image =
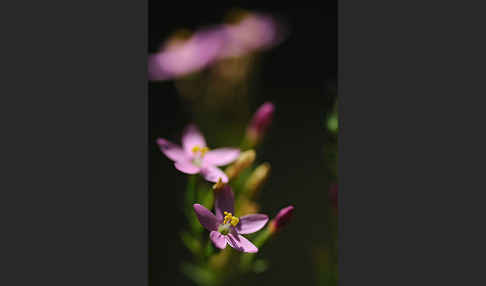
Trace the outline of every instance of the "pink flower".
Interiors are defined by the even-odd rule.
[[[203,29],[197,31],[188,39],[179,43],[170,45],[166,44],[163,50],[157,53],[149,55],[148,62],[148,75],[150,80],[168,80],[185,76],[204,69],[218,60],[234,57],[238,57],[252,52],[267,49],[277,44],[284,38],[280,33],[278,24],[271,16],[260,14],[250,13],[242,20],[236,24],[228,25],[230,24],[219,25]]]
[[[293,216],[294,206],[291,205],[280,210],[274,219],[272,220],[271,225],[271,231],[274,232],[280,231],[284,226],[288,224],[292,217]]]
[[[234,161],[238,157],[240,153],[239,149],[233,148],[221,148],[210,150],[206,145],[204,137],[195,125],[191,124],[184,129],[182,137],[182,147],[178,146],[163,138],[158,138],[157,143],[164,154],[170,159],[174,161],[175,168],[184,173],[189,174],[194,174],[201,173],[207,181],[216,183],[220,177],[223,183],[228,183],[228,178],[224,172],[217,167],[229,164]]]
[[[225,43],[225,32],[218,28],[212,28],[199,31],[190,38],[184,42],[168,46],[158,53],[149,55],[148,68],[149,80],[167,80],[184,76],[203,69],[213,62],[219,55],[222,47]]]
[[[241,234],[251,234],[263,228],[268,221],[268,216],[263,214],[250,214],[239,218],[233,215],[234,211],[234,195],[229,186],[225,185],[222,189],[215,192],[216,196],[215,203],[215,215],[203,206],[199,204],[194,204],[193,206],[199,221],[210,233],[210,238],[215,246],[220,249],[224,249],[228,243],[233,248],[239,251],[253,253],[258,252],[258,248]]]
[[[227,34],[224,49],[221,50],[220,56],[221,58],[236,57],[252,52],[267,49],[279,43],[283,37],[278,32],[278,24],[273,17],[267,15],[255,13],[250,13],[244,17],[241,21],[236,24],[225,25],[223,28]]]
[[[250,124],[247,129],[247,137],[253,142],[257,142],[261,140],[270,124],[272,123],[275,110],[274,104],[270,102],[266,102],[260,106],[253,116],[251,120]]]

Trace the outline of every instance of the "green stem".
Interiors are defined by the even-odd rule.
[[[189,175],[188,178],[188,183],[186,189],[186,204],[192,205],[195,199],[196,179],[198,178],[194,175]]]
[[[265,243],[271,237],[272,233],[270,230],[270,227],[266,227],[255,239],[254,241],[254,245],[258,247],[260,249]],[[243,254],[241,258],[241,266],[243,271],[247,271],[250,270],[250,267],[253,261],[256,256],[256,253],[249,253],[247,254]]]

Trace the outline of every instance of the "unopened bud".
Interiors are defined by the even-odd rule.
[[[291,219],[293,215],[294,207],[291,205],[280,210],[278,214],[276,216],[270,223],[269,228],[270,226],[270,231],[271,233],[275,233],[281,230],[284,226],[288,224]]]
[[[264,163],[260,165],[253,171],[246,184],[246,188],[249,197],[253,197],[261,188],[263,184],[264,184],[268,177],[270,172],[270,164],[268,163]]]
[[[266,102],[260,106],[253,116],[249,126],[248,126],[246,135],[248,140],[252,146],[260,142],[264,135],[267,129],[272,122],[275,109],[274,104],[270,102]]]
[[[242,171],[248,167],[254,162],[256,155],[255,151],[253,150],[249,150],[240,154],[240,155],[234,163],[226,168],[225,172],[228,177],[230,180],[235,177],[239,175]]]
[[[217,191],[222,189],[223,188],[225,184],[223,183],[221,178],[218,178],[218,180],[216,184],[214,184],[212,188],[213,188],[213,190]]]
[[[258,212],[260,208],[258,204],[258,203],[252,201],[246,198],[241,198],[239,203],[238,208],[239,213],[246,214],[254,213],[258,213]]]

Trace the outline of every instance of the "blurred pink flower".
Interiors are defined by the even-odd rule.
[[[221,166],[226,165],[236,160],[240,153],[239,149],[233,148],[219,148],[211,150],[207,147],[204,137],[195,125],[191,124],[184,129],[182,137],[182,147],[178,146],[163,138],[158,138],[157,143],[164,154],[170,159],[174,161],[175,168],[184,173],[189,174],[194,174],[201,173],[207,181],[216,183],[220,177],[223,183],[228,183],[228,176],[216,166]]]
[[[280,42],[283,38],[279,32],[277,22],[270,16],[260,14],[250,13],[238,23],[221,25],[197,31],[187,40],[176,44],[168,45],[160,52],[150,55],[148,59],[148,70],[149,80],[168,80],[185,76],[203,69],[212,64],[215,60],[233,57],[237,57],[255,51],[263,50],[271,47]]]
[[[241,234],[251,234],[263,228],[268,221],[268,216],[264,214],[250,214],[239,218],[233,215],[234,211],[234,195],[229,186],[225,185],[222,189],[215,192],[216,196],[215,201],[215,215],[203,206],[199,204],[194,204],[193,207],[199,221],[203,227],[210,231],[210,238],[215,246],[220,249],[224,249],[228,243],[233,248],[239,251],[253,253],[258,252],[258,248]]]
[[[166,46],[163,50],[155,54],[149,55],[148,70],[150,80],[166,80],[174,78],[181,77],[200,70],[206,67],[218,57],[224,44],[225,33],[219,28],[214,28],[199,31],[187,40],[176,44]]]
[[[224,49],[222,49],[220,56],[221,58],[242,56],[243,55],[255,51],[267,49],[279,43],[282,37],[279,37],[278,30],[278,25],[274,18],[270,16],[262,14],[253,13],[248,15],[239,22],[231,25],[225,25],[223,28],[227,34]]]

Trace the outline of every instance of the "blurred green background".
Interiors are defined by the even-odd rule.
[[[194,122],[199,126],[210,147],[238,146],[252,113],[265,101],[272,101],[276,107],[274,121],[261,147],[257,149],[257,162],[269,161],[272,167],[270,177],[263,189],[260,198],[261,212],[273,217],[280,208],[289,205],[296,206],[293,220],[282,233],[258,253],[269,261],[269,269],[263,273],[250,275],[232,285],[335,285],[324,273],[333,267],[326,264],[327,254],[335,234],[330,224],[332,220],[328,197],[329,185],[336,180],[333,169],[335,165],[336,138],[328,131],[328,119],[336,101],[337,51],[337,1],[324,1],[322,8],[295,8],[287,9],[256,7],[238,7],[249,11],[262,12],[276,16],[288,26],[288,36],[281,44],[269,50],[249,57],[246,61],[232,62],[239,71],[248,63],[248,77],[238,84],[222,86],[222,81],[211,77],[207,72],[199,79],[190,79],[149,83],[149,132],[150,136],[149,157],[150,210],[149,273],[151,285],[194,285],[180,271],[181,262],[190,259],[190,255],[180,240],[179,231],[186,223],[181,207],[187,176],[177,171],[170,160],[160,152],[155,142],[156,138],[162,137],[179,144],[182,130],[187,123]],[[233,7],[197,9],[166,9],[161,1],[149,0],[149,52],[155,52],[173,32],[183,28],[193,30],[203,26],[221,23]],[[198,93],[201,80],[208,91]]]

